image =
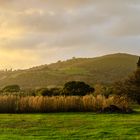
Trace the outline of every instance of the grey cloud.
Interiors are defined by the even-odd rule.
[[[7,24],[7,26],[15,26],[25,28],[26,31],[31,32],[48,32],[46,33],[53,32],[57,32],[68,31],[74,28],[76,29],[79,28],[79,29],[87,27],[87,28],[94,25],[99,24],[106,21],[107,16],[98,15],[94,14],[94,9],[91,9],[91,6],[90,9],[92,10],[84,9],[79,9],[74,11],[73,10],[74,14],[64,13],[57,13],[53,15],[52,15],[47,11],[43,11],[43,13],[36,12],[30,13],[32,14],[27,14],[26,10],[22,12],[17,14],[8,14],[11,15],[8,19],[4,19]]]
[[[84,56],[86,48],[88,53],[91,48],[92,48],[98,52],[97,49],[107,52],[121,50],[128,50],[123,46],[128,46],[129,49],[133,47],[136,41],[136,48],[140,44],[139,40],[135,40],[140,34],[140,27],[139,29],[140,22],[139,18],[140,12],[140,1],[138,0],[86,0],[26,0],[0,0],[0,30],[9,29],[13,29],[14,31],[23,30],[20,34],[16,36],[0,38],[0,48],[9,48],[15,50],[19,50],[36,51],[40,57],[42,56],[48,58],[45,54],[47,54],[54,61],[53,57],[58,58],[55,53],[59,50],[60,54],[64,55],[61,51],[67,52],[67,50],[71,50],[70,56],[74,51],[75,54]],[[64,56],[68,58],[68,54]],[[75,52],[79,50],[78,54]],[[128,39],[124,38],[131,37]],[[131,44],[129,40],[131,40]]]
[[[125,14],[123,13],[120,15],[116,17],[116,20],[113,27],[112,26],[108,32],[112,36],[120,37],[125,36],[139,36],[140,34],[140,27],[139,29],[140,21],[140,17],[139,19],[140,12],[140,8],[138,9],[131,9],[132,8],[131,6],[130,11],[126,14],[125,12]]]
[[[32,50],[41,49],[43,48],[38,48],[39,46],[42,47],[44,46],[40,45],[44,43],[44,45],[47,41],[47,38],[45,36],[39,35],[35,35],[31,34],[29,35],[28,33],[28,35],[16,38],[17,39],[7,39],[3,40],[1,39],[2,44],[1,42],[0,45],[1,43],[1,47],[7,48],[11,48],[13,50]]]

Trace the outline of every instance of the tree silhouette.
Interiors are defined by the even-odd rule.
[[[94,92],[94,88],[91,87],[87,84],[83,82],[79,81],[72,81],[65,83],[63,90],[63,94],[66,95],[74,95],[83,96],[89,93]]]
[[[125,80],[117,82],[116,82],[114,87],[115,91],[117,94],[126,96],[131,99],[137,101],[140,105],[140,57],[137,64],[137,70],[129,77]]]

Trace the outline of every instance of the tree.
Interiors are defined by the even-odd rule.
[[[129,77],[125,80],[117,82],[116,84],[115,82],[114,90],[115,88],[115,93],[119,94],[117,95],[122,95],[126,96],[131,99],[137,101],[140,105],[140,57],[137,64],[137,70]]]
[[[94,88],[91,87],[87,84],[83,82],[79,81],[72,81],[65,83],[63,90],[63,94],[66,95],[74,95],[83,96],[89,93],[94,92]]]
[[[61,95],[61,88],[49,88],[51,89],[46,88],[42,88],[40,89],[39,89],[36,91],[37,95],[48,96],[57,96]]]
[[[1,90],[4,92],[19,92],[20,90],[20,86],[18,85],[9,85],[5,87]]]
[[[140,105],[140,69],[137,69],[135,73],[134,71],[134,74],[125,81],[126,88],[127,90],[126,89],[127,96],[134,100],[136,100]]]
[[[49,96],[49,89],[47,88],[41,88],[37,90],[36,89],[36,94],[39,95],[45,96]]]

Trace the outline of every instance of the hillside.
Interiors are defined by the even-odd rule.
[[[18,84],[22,87],[27,88],[53,86],[61,86],[67,81],[75,80],[79,80],[84,81],[92,85],[96,83],[102,83],[109,84],[114,81],[124,78],[136,69],[136,63],[138,59],[138,56],[128,54],[124,54],[118,53],[120,54],[113,54],[100,57],[92,58],[75,58],[65,61],[54,63],[53,64],[40,66],[24,70],[13,71],[5,72],[0,72],[0,87],[11,84]]]

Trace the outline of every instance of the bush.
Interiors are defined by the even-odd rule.
[[[20,86],[18,85],[9,85],[5,87],[1,90],[4,92],[19,92],[20,90]]]
[[[63,91],[59,88],[49,88],[51,89],[45,88],[41,88],[42,89],[38,89],[36,92],[37,95],[48,96],[57,96],[61,95],[61,91]]]
[[[137,64],[137,70],[132,74],[134,75],[132,75],[126,79],[122,81],[119,81],[114,84],[114,91],[117,95],[124,96],[128,97],[130,99],[138,102],[139,105],[140,103],[140,57],[139,60]]]
[[[94,96],[101,95],[105,96],[107,98],[111,95],[113,94],[113,90],[112,87],[108,86],[106,86],[99,84],[97,84],[94,86],[95,88]]]
[[[121,96],[125,96],[132,100],[137,101],[138,104],[140,104],[140,70],[136,70],[138,71],[134,72],[134,74],[127,79],[122,81],[119,81],[114,84],[114,93]]]
[[[83,96],[90,93],[94,92],[94,88],[91,87],[87,84],[83,82],[79,81],[72,81],[68,82],[64,85],[63,90],[63,95],[74,95],[75,96],[76,95]]]
[[[62,89],[60,88],[50,88],[49,90],[52,96],[57,96],[61,95],[62,91]]]

